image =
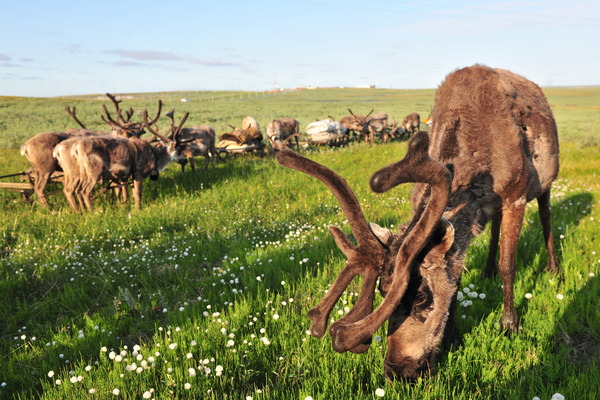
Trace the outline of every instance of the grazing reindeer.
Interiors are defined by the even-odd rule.
[[[180,149],[181,153],[184,157],[179,163],[184,173],[185,167],[189,160],[192,171],[195,172],[195,164],[194,157],[201,156],[205,156],[205,170],[212,163],[213,168],[216,167],[216,161],[217,155],[215,147],[215,142],[216,134],[213,128],[208,125],[201,125],[189,128],[182,128],[178,136],[179,143],[181,144]],[[174,119],[174,109],[166,114],[171,120],[171,131],[174,132],[176,131]]]
[[[347,258],[346,265],[319,304],[309,312],[312,336],[320,337],[324,335],[331,310],[355,275],[363,277],[361,292],[353,309],[329,328],[334,351],[361,353],[369,348],[372,334],[388,319],[388,347],[385,363],[385,374],[390,379],[402,378],[415,379],[432,369],[441,343],[453,330],[453,312],[464,264],[463,259],[472,238],[481,231],[488,220],[492,219],[492,234],[489,257],[485,272],[489,275],[494,267],[500,230],[500,255],[498,264],[504,292],[503,329],[517,332],[519,323],[514,307],[515,252],[527,201],[537,198],[548,255],[548,271],[558,272],[560,268],[554,252],[550,220],[550,187],[558,172],[558,142],[555,121],[544,95],[537,85],[508,71],[477,65],[450,73],[439,88],[432,114],[433,124],[430,137],[426,132],[419,132],[411,138],[405,159],[381,169],[372,176],[370,186],[376,192],[384,192],[402,183],[416,182],[412,197],[413,217],[395,233],[381,227],[367,223],[358,200],[344,179],[325,167],[287,150],[277,153],[279,163],[320,179],[332,190],[343,209],[357,242],[355,247],[337,226],[328,228],[337,245]],[[374,291],[378,280],[384,299],[377,309],[373,310]]]
[[[143,127],[138,124],[134,124],[127,122],[133,114],[133,110],[127,111],[128,120],[123,119],[122,112],[119,107],[119,102],[111,95],[107,93],[117,110],[118,119],[123,120],[123,124],[113,120],[105,106],[102,107],[107,118],[101,117],[106,121],[111,121],[111,132],[106,132],[87,129],[83,123],[76,117],[76,108],[65,107],[67,112],[82,129],[69,129],[65,132],[46,132],[40,133],[27,140],[20,149],[21,155],[26,157],[32,166],[32,175],[34,179],[34,190],[40,204],[45,207],[49,206],[45,193],[45,188],[50,178],[55,171],[61,171],[61,167],[53,156],[53,150],[57,144],[71,137],[86,136],[101,136],[108,135],[116,137],[138,137],[144,133]],[[159,100],[159,104],[156,117],[149,123],[152,124],[156,122],[160,116],[162,108],[162,101]]]
[[[299,127],[300,125],[298,120],[291,118],[273,119],[267,126],[267,136],[269,139],[274,150],[277,151],[288,146],[288,143],[293,139],[295,139],[296,147],[299,148]]]
[[[345,116],[340,119],[340,124],[346,128],[349,136],[352,131],[354,136],[361,135],[367,137],[368,135],[368,128],[366,124],[371,114],[373,113],[374,109],[371,110],[366,116],[358,115],[354,114],[351,109],[347,109],[350,114],[349,116]],[[329,118],[333,119],[332,117]]]
[[[386,112],[380,112],[367,119],[366,125],[368,132],[368,139],[370,143],[374,143],[374,139],[377,134],[381,135],[384,142],[388,141],[387,140],[386,131],[388,127],[388,116]]]
[[[183,125],[189,114],[187,112],[179,125],[173,133],[174,140],[170,140],[151,128],[146,111],[144,111],[143,116],[146,127],[150,132],[165,143],[160,146],[151,146],[147,141],[137,138],[128,139],[109,137],[97,137],[93,136],[69,139],[56,146],[53,153],[64,170],[65,178],[64,193],[70,205],[75,212],[79,210],[72,192],[76,191],[88,211],[92,210],[91,192],[100,178],[123,184],[128,181],[129,177],[133,177],[135,205],[138,209],[142,209],[142,180],[149,176],[153,180],[158,179],[158,173],[164,169],[170,162],[178,161],[182,158],[178,137]]]
[[[415,133],[420,130],[420,115],[416,112],[407,115],[403,120],[401,127],[403,131],[403,137],[406,133],[407,137],[409,137]]]

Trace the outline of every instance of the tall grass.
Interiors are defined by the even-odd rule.
[[[561,277],[544,273],[546,258],[536,204],[529,204],[518,250],[518,269],[515,287],[516,305],[524,330],[508,337],[497,326],[503,309],[500,279],[482,279],[490,232],[483,232],[468,251],[461,291],[473,303],[457,309],[456,321],[463,342],[443,351],[435,375],[412,384],[384,381],[385,329],[379,330],[373,347],[363,355],[334,353],[329,338],[315,339],[306,334],[309,324],[306,312],[315,306],[344,264],[345,259],[326,230],[332,223],[350,231],[344,216],[330,191],[317,180],[279,166],[272,157],[230,157],[213,169],[182,174],[178,166],[170,166],[158,181],[145,182],[143,211],[114,202],[109,196],[99,197],[94,213],[78,214],[70,212],[57,184],[53,185],[50,210],[22,202],[17,192],[0,192],[0,398],[44,399],[118,398],[305,399],[377,398],[376,389],[384,389],[386,398],[447,399],[550,399],[555,392],[568,398],[597,399],[600,393],[600,291],[599,194],[600,150],[594,129],[600,122],[600,111],[594,106],[595,90],[566,88],[547,90],[561,133],[561,172],[553,190],[552,207],[557,247],[564,273]],[[134,96],[123,105],[153,110],[159,97],[179,112],[191,111],[191,124],[210,123],[221,133],[247,115],[254,115],[263,126],[273,117],[294,116],[305,126],[314,119],[345,115],[347,108],[366,114],[373,107],[399,119],[412,110],[427,116],[434,91],[358,90],[331,89],[255,96],[247,93],[168,93]],[[404,156],[406,143],[395,142],[385,145],[354,144],[346,148],[305,151],[305,155],[339,172],[356,192],[369,220],[396,228],[411,216],[407,185],[384,194],[372,194],[367,185],[371,172]],[[15,148],[35,132],[72,126],[62,107],[75,104],[83,120],[96,119],[101,102],[92,98],[47,99],[0,99],[1,128],[0,176],[28,167]],[[354,282],[331,315],[337,319],[355,301],[360,282]]]

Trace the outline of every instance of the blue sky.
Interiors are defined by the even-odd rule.
[[[352,86],[373,84],[380,88],[435,88],[453,69],[479,63],[511,70],[543,86],[600,85],[600,2],[596,0],[499,1],[441,0],[413,1],[376,0],[300,0],[242,1],[234,0],[104,1],[66,0],[16,1],[0,0],[0,95],[45,97],[76,94],[142,92],[186,90],[265,90],[303,86]]]

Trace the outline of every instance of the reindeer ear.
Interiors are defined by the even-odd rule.
[[[388,246],[393,237],[393,233],[388,229],[382,227],[375,223],[371,222],[369,225],[371,230],[376,237],[378,238],[381,243]]]
[[[446,265],[442,262],[447,252],[451,249],[454,242],[454,227],[443,217],[433,235],[432,239],[439,238],[440,242],[432,248],[425,257],[423,264],[423,267],[427,269],[432,268],[441,267]]]

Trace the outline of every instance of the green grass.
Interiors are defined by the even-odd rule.
[[[598,88],[553,88],[546,91],[558,122],[561,139],[561,169],[552,200],[556,245],[564,271],[562,278],[546,274],[542,235],[535,203],[529,205],[518,249],[518,270],[514,296],[524,330],[508,338],[498,328],[503,305],[499,278],[484,280],[481,272],[487,256],[488,229],[470,247],[461,289],[486,295],[457,310],[456,321],[463,343],[443,352],[434,375],[413,384],[384,381],[385,328],[376,333],[384,338],[363,355],[334,353],[328,336],[318,340],[305,334],[310,324],[306,311],[315,306],[346,261],[327,232],[327,225],[336,224],[346,232],[350,229],[334,197],[321,182],[278,165],[272,157],[243,156],[218,163],[217,168],[182,174],[178,166],[170,166],[158,181],[145,182],[143,211],[115,202],[107,196],[97,199],[95,213],[72,214],[56,183],[50,189],[50,210],[23,202],[17,192],[0,192],[0,382],[0,398],[23,399],[142,398],[147,390],[152,398],[261,399],[374,399],[376,388],[383,388],[389,399],[550,399],[555,392],[568,398],[595,399],[600,396],[600,283],[599,195],[600,153],[597,128],[600,124]],[[345,115],[347,107],[361,113],[384,110],[397,119],[414,110],[426,117],[435,91],[326,89],[273,94],[191,92],[135,95],[123,105],[154,110],[159,97],[180,113],[191,111],[190,124],[209,123],[222,133],[246,115],[254,115],[264,127],[274,117],[292,116],[300,120],[303,129],[313,119]],[[354,144],[348,147],[305,152],[308,156],[342,174],[357,193],[368,220],[396,228],[410,217],[409,184],[384,194],[372,194],[367,185],[373,171],[404,156],[407,143],[395,142],[385,145]],[[75,104],[82,121],[96,120],[102,102],[93,97],[38,99],[0,98],[0,175],[24,170],[28,164],[18,153],[19,144],[37,132],[73,126],[63,108]],[[356,281],[342,299],[351,307],[360,284]],[[344,312],[344,303],[332,313]]]

